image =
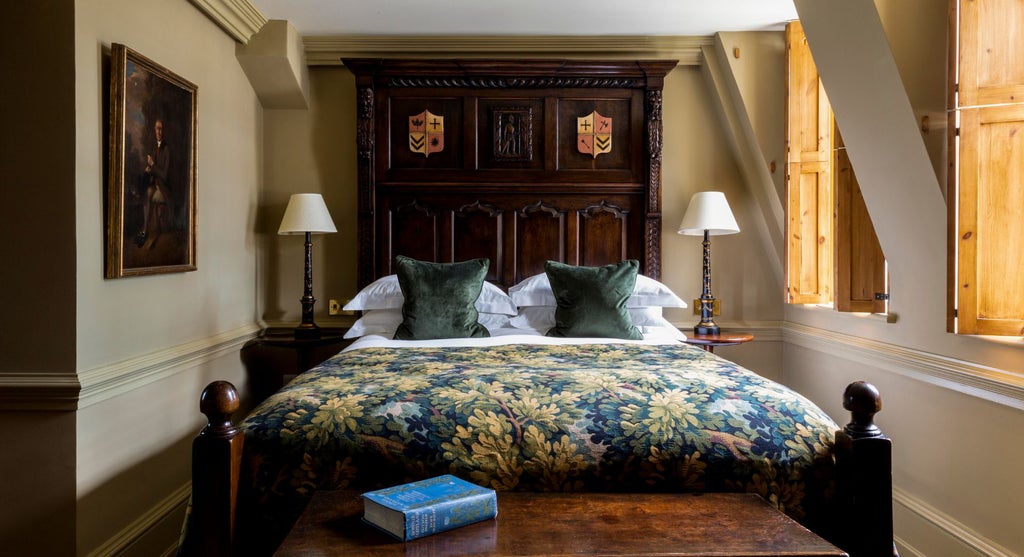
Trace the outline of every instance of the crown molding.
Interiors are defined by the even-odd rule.
[[[269,19],[248,0],[190,0],[193,4],[218,25],[229,35],[242,44],[247,44],[251,37],[260,30]]]
[[[700,65],[701,47],[713,44],[713,36],[511,36],[493,35],[482,36],[460,35],[456,36],[394,35],[345,35],[341,36],[307,36],[303,38],[307,63],[311,66],[342,65],[341,59],[347,57],[510,57],[547,57],[560,56],[617,57],[677,59],[680,65]]]

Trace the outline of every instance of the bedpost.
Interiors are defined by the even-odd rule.
[[[877,389],[869,383],[858,381],[849,385],[844,392],[843,407],[851,412],[851,422],[836,434],[837,495],[840,508],[839,545],[853,557],[898,556],[893,540],[892,486],[892,443],[874,423],[874,415],[882,409],[881,397]]]
[[[208,423],[194,440],[192,451],[192,491],[191,512],[181,555],[212,555],[231,556],[234,537],[236,501],[244,436],[239,428],[232,423],[231,416],[239,407],[239,397],[234,385],[225,381],[214,381],[204,389],[200,398],[200,410],[208,419]]]

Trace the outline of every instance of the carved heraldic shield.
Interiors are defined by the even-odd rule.
[[[436,115],[427,110],[409,117],[409,147],[412,152],[424,154],[427,158],[432,153],[441,152],[444,147],[444,117]]]
[[[577,118],[577,144],[579,152],[589,155],[595,158],[600,154],[610,152],[612,148],[612,118],[601,116],[596,110],[586,116]]]

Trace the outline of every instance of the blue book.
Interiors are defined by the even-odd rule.
[[[390,534],[400,540],[407,541],[481,521],[494,518],[497,513],[497,503],[495,491],[460,479],[452,475],[443,475],[437,477],[364,493],[364,521]]]

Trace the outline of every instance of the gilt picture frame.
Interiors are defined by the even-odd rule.
[[[105,277],[112,278],[192,271],[196,270],[197,226],[197,130],[198,89],[196,85],[122,44],[111,44],[109,151],[105,223],[106,234]]]

